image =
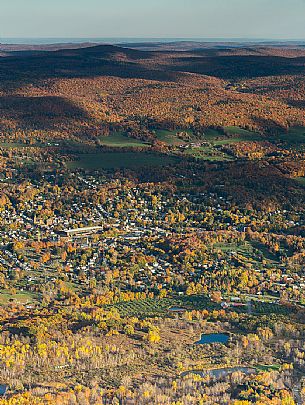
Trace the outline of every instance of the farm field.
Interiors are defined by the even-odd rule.
[[[80,168],[85,169],[103,169],[126,168],[134,168],[154,166],[165,166],[174,164],[177,160],[175,157],[153,153],[129,152],[101,152],[103,153],[89,154],[84,154],[80,155],[78,160],[67,163],[67,168],[74,169]]]
[[[151,146],[149,144],[133,138],[128,137],[123,131],[119,131],[121,132],[114,132],[112,133],[108,136],[103,136],[99,138],[99,140],[100,144],[105,146],[122,148],[123,147],[142,147],[146,148]]]
[[[254,138],[259,137],[259,133],[247,130],[246,129],[234,126],[228,126],[224,127],[224,129],[228,134],[233,135],[238,135],[241,137],[245,137],[243,138],[249,140],[249,138]]]
[[[137,316],[141,317],[154,316],[159,316],[169,314],[170,307],[178,307],[180,308],[201,310],[208,309],[206,310],[220,309],[220,305],[214,303],[208,298],[199,294],[198,296],[185,296],[173,298],[153,299],[149,299],[116,303],[112,307],[116,308],[122,316]]]
[[[230,126],[232,127],[224,127],[223,130],[224,132],[209,128],[204,133],[204,139],[205,139],[213,144],[211,145],[220,146],[233,143],[251,141],[258,141],[263,139],[259,133],[253,132],[237,127]]]
[[[188,156],[192,156],[195,158],[208,161],[228,161],[233,160],[233,158],[227,154],[213,147],[209,146],[201,146],[203,147],[191,148],[187,149],[184,151],[184,155]]]
[[[300,184],[304,186],[305,186],[305,177],[299,177],[295,179],[297,180],[296,181]]]
[[[222,146],[240,142],[259,140],[263,139],[257,133],[251,132],[238,127],[224,127],[223,130],[224,131],[211,128],[205,129],[203,137],[197,141],[204,141],[208,143],[199,147],[193,147],[185,150],[183,154],[195,157],[195,158],[213,162],[214,161],[229,161],[234,160],[233,157],[218,148]]]
[[[286,133],[282,133],[276,136],[276,140],[281,141],[287,144],[287,146],[297,148],[304,146],[305,142],[305,127],[291,127]]]
[[[188,141],[179,138],[177,135],[178,131],[160,130],[156,130],[155,132],[158,140],[172,146],[180,145],[184,145]],[[183,131],[189,135],[190,139],[193,135],[192,131],[188,130],[187,131]]]
[[[128,137],[124,131],[112,132],[109,136],[103,136],[98,139],[101,145],[112,147],[141,147],[145,148],[150,147],[150,143],[133,138]],[[156,139],[168,145],[173,146],[182,145],[188,142],[181,139],[176,134],[180,131],[159,130],[154,131],[156,135]],[[193,132],[189,130],[187,131],[183,131],[188,133],[191,138]]]
[[[113,308],[117,309],[119,313],[122,317],[127,316],[136,316],[140,318],[151,317],[157,317],[169,315],[170,313],[174,314],[175,310],[171,311],[171,308],[175,308],[189,310],[208,310],[206,311],[220,310],[221,308],[220,304],[213,302],[209,297],[201,295],[184,295],[186,296],[157,299],[153,298],[148,298],[143,300],[139,300],[115,303],[115,304],[106,306],[107,309]],[[253,315],[266,314],[278,314],[287,315],[290,313],[295,313],[296,311],[295,307],[289,307],[271,302],[273,297],[266,297],[262,296],[259,301],[256,297],[252,302],[252,307]],[[249,308],[245,306],[238,309],[239,312],[247,312]],[[230,299],[230,296],[226,296],[226,299]]]
[[[0,145],[0,147],[5,148],[23,148],[29,146],[27,145],[22,143],[14,142],[1,142]]]

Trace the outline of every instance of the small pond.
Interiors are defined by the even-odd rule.
[[[218,333],[216,334],[202,334],[201,337],[202,338],[198,341],[194,343],[196,344],[203,344],[220,343],[224,344],[228,343],[229,339],[229,335],[227,334]]]

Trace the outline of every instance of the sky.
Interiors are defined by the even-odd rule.
[[[46,37],[51,38],[104,38],[108,37],[141,38],[210,38],[305,39],[305,0],[0,0],[0,40],[5,37],[28,38]]]

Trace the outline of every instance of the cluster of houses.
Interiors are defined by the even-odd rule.
[[[132,285],[126,285],[126,289],[130,288],[143,291],[156,284],[166,289],[169,285],[167,278],[189,277],[189,281],[199,279],[205,271],[212,272],[218,269],[222,264],[223,258],[215,258],[211,264],[193,263],[193,269],[186,274],[183,268],[178,269],[174,262],[156,249],[148,249],[146,241],[164,239],[178,232],[180,236],[194,230],[200,235],[202,228],[201,214],[207,210],[214,216],[214,220],[220,221],[221,228],[241,232],[246,230],[247,224],[235,225],[227,221],[225,214],[231,209],[231,204],[221,193],[201,193],[158,194],[157,200],[153,205],[149,190],[142,187],[134,187],[122,190],[103,204],[90,198],[85,201],[82,195],[87,193],[91,196],[108,181],[101,175],[73,174],[73,186],[76,190],[69,206],[55,210],[53,216],[45,218],[39,214],[49,200],[56,206],[56,199],[61,199],[60,194],[42,191],[38,191],[32,199],[25,201],[21,208],[3,207],[0,212],[1,227],[0,238],[0,268],[9,274],[14,269],[20,269],[26,274],[26,278],[30,284],[37,283],[42,279],[53,280],[55,267],[60,265],[67,269],[71,281],[77,281],[80,273],[88,280],[92,275],[103,274],[107,269],[111,271],[119,267],[116,261],[111,259],[111,252],[115,251],[119,260],[123,261],[127,251],[139,255],[150,256],[153,260],[138,267],[133,276]],[[60,253],[52,253],[50,258],[45,261],[29,246],[32,241],[73,244],[76,248],[74,256],[62,259]],[[285,290],[288,286],[295,290],[302,290],[305,285],[305,277],[298,273],[288,274],[281,270],[282,278],[273,281],[274,292]],[[166,220],[169,213],[182,209],[186,206],[186,212],[194,212],[175,231],[175,226]],[[51,185],[55,183],[55,175],[50,173],[44,175],[44,181]],[[22,254],[13,247],[17,243],[23,242]],[[288,212],[280,212],[281,216],[287,217],[287,223],[292,221]],[[229,261],[235,256],[233,251],[228,256]],[[271,212],[269,221],[273,221]],[[274,213],[275,218],[280,213]]]

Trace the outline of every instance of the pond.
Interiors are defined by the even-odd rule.
[[[7,391],[8,387],[7,385],[0,384],[0,396],[1,396],[5,395],[6,391]]]
[[[220,343],[224,344],[228,343],[229,339],[229,335],[227,334],[218,333],[216,334],[202,334],[201,337],[202,338],[198,341],[194,343],[196,344],[205,344]]]

